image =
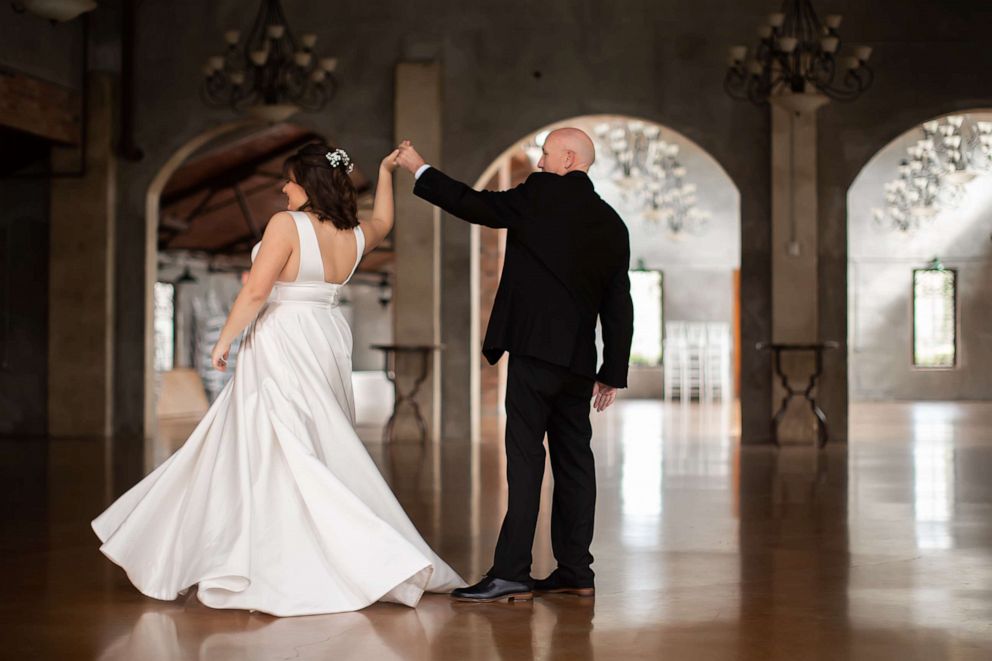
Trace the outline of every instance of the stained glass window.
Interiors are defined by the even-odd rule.
[[[946,269],[935,259],[930,268],[913,270],[913,364],[918,367],[933,368],[943,368],[954,367],[956,363],[956,272],[951,269]]]

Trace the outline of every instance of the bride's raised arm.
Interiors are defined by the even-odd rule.
[[[386,237],[393,228],[394,222],[393,174],[398,166],[397,160],[398,150],[395,150],[384,158],[380,165],[376,190],[371,218],[360,223],[366,240],[365,255],[376,248]]]

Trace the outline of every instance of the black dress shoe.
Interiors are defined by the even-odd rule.
[[[500,601],[528,601],[533,599],[533,593],[530,585],[522,582],[511,581],[485,576],[480,582],[469,587],[455,589],[450,596],[457,601],[484,603]]]
[[[553,593],[570,594],[585,597],[591,597],[595,596],[595,588],[591,585],[578,585],[573,582],[562,580],[557,570],[544,579],[535,580],[533,591],[540,594],[549,594]]]

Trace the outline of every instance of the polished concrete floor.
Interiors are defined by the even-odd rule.
[[[464,605],[431,594],[414,610],[383,603],[355,613],[282,619],[236,611],[211,611],[192,598],[166,603],[146,598],[132,589],[121,571],[103,558],[87,523],[114,495],[115,453],[101,442],[23,439],[0,442],[3,523],[0,532],[0,659],[254,659],[459,659],[992,659],[992,404],[859,404],[852,409],[852,442],[819,452],[804,448],[737,447],[735,417],[728,409],[669,406],[659,402],[625,401],[596,419],[594,440],[600,484],[596,540],[597,598],[550,597],[523,604]],[[370,442],[369,448],[423,534],[468,579],[487,569],[504,498],[499,444],[448,444],[432,451],[401,443],[387,448]],[[547,517],[542,518],[535,549],[537,575],[551,568]]]

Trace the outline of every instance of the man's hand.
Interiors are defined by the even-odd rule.
[[[593,406],[598,412],[602,412],[615,402],[617,390],[616,388],[596,381],[593,393],[594,401]]]
[[[400,166],[408,170],[414,175],[418,169],[425,164],[424,160],[408,140],[404,140],[398,147],[399,154],[397,159]]]

